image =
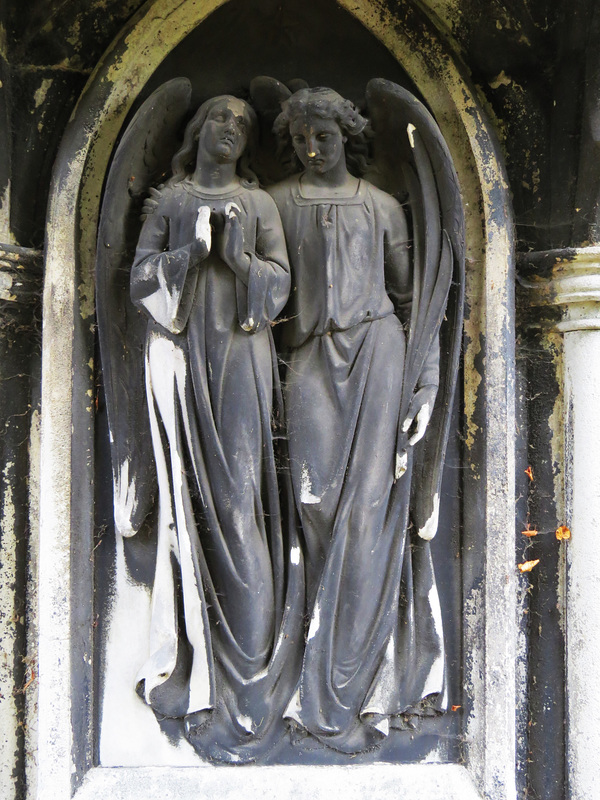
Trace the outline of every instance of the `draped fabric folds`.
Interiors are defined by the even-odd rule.
[[[146,388],[159,489],[158,552],[153,590],[149,657],[138,674],[138,691],[159,715],[185,719],[188,738],[200,753],[214,761],[245,762],[259,758],[280,740],[284,730],[283,711],[297,679],[303,643],[304,571],[289,478],[276,469],[276,449],[281,442],[282,404],[270,323],[286,303],[290,284],[286,248],[276,207],[266,193],[241,187],[224,195],[204,195],[190,181],[165,187],[154,213],[144,222],[131,275],[131,299],[149,315],[146,343]],[[202,261],[189,250],[200,205],[220,214],[231,201],[239,208],[244,234],[244,249],[251,262],[246,284],[213,252]]]
[[[444,646],[439,602],[428,543],[411,541],[409,518],[412,453],[403,477],[394,482],[394,469],[400,414],[406,344],[404,325],[411,317],[412,284],[407,227],[401,206],[390,196],[362,180],[352,198],[304,198],[300,181],[296,177],[270,189],[280,211],[290,253],[293,283],[285,341],[288,347],[285,395],[292,478],[305,538],[309,625],[301,674],[285,715],[300,727],[336,750],[353,754],[374,747],[394,727],[405,727],[407,715],[436,713],[446,707]],[[439,351],[432,347],[423,370],[421,385],[437,380]],[[302,300],[312,293],[312,303]]]
[[[123,136],[111,167],[100,225],[97,261],[99,330],[113,460],[115,528],[118,536],[134,537],[151,518],[157,538],[148,651],[140,656],[135,689],[159,718],[183,720],[186,737],[204,759],[231,764],[278,759],[291,726],[350,756],[377,747],[393,728],[412,727],[414,716],[434,715],[447,709],[446,670],[442,619],[429,542],[437,530],[442,473],[460,354],[464,281],[464,221],[457,177],[439,129],[424,105],[403,88],[383,79],[370,80],[366,93],[373,159],[361,158],[361,178],[348,178],[357,191],[348,196],[306,194],[299,174],[263,191],[240,180],[230,191],[210,192],[189,178],[164,181],[190,106],[191,87],[185,78],[162,85],[141,106]],[[435,405],[423,440],[413,448],[405,422],[419,390]],[[243,232],[244,263],[223,260],[222,219],[233,212]],[[254,87],[274,92],[278,109],[283,85],[262,77]],[[198,239],[210,218],[213,242],[207,255]],[[138,239],[143,200],[147,216]],[[408,221],[397,197],[408,203]]]

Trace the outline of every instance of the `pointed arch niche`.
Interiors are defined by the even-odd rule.
[[[492,130],[454,54],[433,22],[416,3],[372,0],[291,0],[283,4],[266,0],[156,0],[145,5],[109,49],[91,77],[66,131],[55,167],[48,216],[44,303],[39,605],[39,704],[38,797],[62,800],[72,797],[152,800],[165,797],[326,798],[489,798],[507,800],[516,796],[517,718],[517,634],[514,553],[514,367],[513,247],[507,185]],[[119,673],[110,650],[111,626],[122,625],[131,644],[136,632],[136,602],[147,603],[147,591],[119,581],[119,559],[99,533],[99,520],[110,517],[110,493],[102,489],[106,478],[94,472],[106,452],[105,433],[95,399],[94,248],[103,184],[114,147],[126,118],[160,82],[180,74],[190,77],[197,102],[215,94],[241,91],[255,74],[270,74],[283,80],[301,77],[313,84],[331,85],[357,101],[369,77],[385,77],[408,86],[426,101],[447,140],[459,176],[467,218],[467,300],[462,393],[457,397],[463,444],[454,450],[461,478],[455,480],[458,566],[454,566],[456,618],[452,631],[455,717],[398,758],[412,763],[287,763],[239,768],[206,766],[186,743],[161,731],[146,706],[137,716],[113,679]],[[112,583],[98,580],[104,568]],[[442,747],[443,734],[453,741]]]

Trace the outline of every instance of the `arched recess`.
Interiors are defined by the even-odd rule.
[[[464,577],[465,597],[464,676],[468,706],[465,716],[465,765],[402,765],[353,768],[253,767],[251,771],[203,769],[201,779],[208,792],[213,784],[251,796],[264,796],[264,768],[281,782],[277,796],[286,796],[285,785],[294,785],[294,797],[325,797],[343,781],[351,794],[368,785],[370,797],[400,797],[415,790],[423,796],[513,798],[515,794],[516,729],[515,720],[517,630],[514,567],[514,381],[513,244],[507,187],[493,132],[460,65],[431,19],[409,0],[395,2],[393,13],[382,0],[337,0],[388,48],[429,104],[450,147],[460,180],[467,217],[468,306],[465,336],[466,491],[471,498],[465,513],[463,542],[479,556],[470,562]],[[40,666],[38,779],[40,798],[99,797],[162,798],[177,790],[177,797],[196,796],[200,778],[192,768],[116,769],[94,767],[92,637],[94,288],[93,271],[96,229],[103,182],[112,149],[128,112],[150,75],[181,40],[227,0],[153,0],[135,16],[107,52],[90,79],[67,128],[56,163],[48,211],[43,334],[39,659]]]

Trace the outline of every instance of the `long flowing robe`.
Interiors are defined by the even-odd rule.
[[[302,194],[300,178],[294,177],[270,189],[283,221],[292,270],[292,292],[286,315],[283,348],[288,365],[284,389],[293,487],[303,528],[310,619],[301,675],[286,715],[298,725],[331,747],[350,754],[374,747],[388,733],[390,725],[403,728],[407,715],[432,713],[445,707],[445,669],[441,614],[428,543],[408,540],[412,453],[404,476],[394,481],[405,350],[405,330],[412,302],[410,246],[404,211],[394,198],[361,179],[354,197],[310,198]],[[434,345],[418,382],[422,386],[438,383],[439,349]]]
[[[299,547],[289,478],[276,470],[277,415],[283,414],[271,324],[287,300],[290,284],[288,260],[279,216],[272,200],[265,192],[241,186],[225,194],[206,194],[188,180],[163,188],[157,207],[143,225],[131,274],[131,300],[149,316],[146,345],[146,386],[159,495],[157,561],[153,588],[149,657],[138,674],[138,692],[159,715],[185,719],[189,739],[201,754],[216,761],[243,762],[261,757],[284,733],[283,711],[297,679],[301,656],[304,599],[302,554]],[[231,201],[240,209],[245,251],[251,261],[246,284],[219,257],[215,245],[204,261],[190,251],[199,207],[204,206],[221,213]]]

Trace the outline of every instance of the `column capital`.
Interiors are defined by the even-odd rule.
[[[521,307],[530,318],[528,322],[533,325],[549,325],[562,332],[585,330],[600,330],[600,246],[577,248],[569,248],[519,254],[518,294]]]
[[[17,246],[0,242],[0,329],[12,324],[24,324],[24,312],[30,318],[32,308],[39,303],[41,298],[43,268],[42,270],[43,256],[42,251]]]

